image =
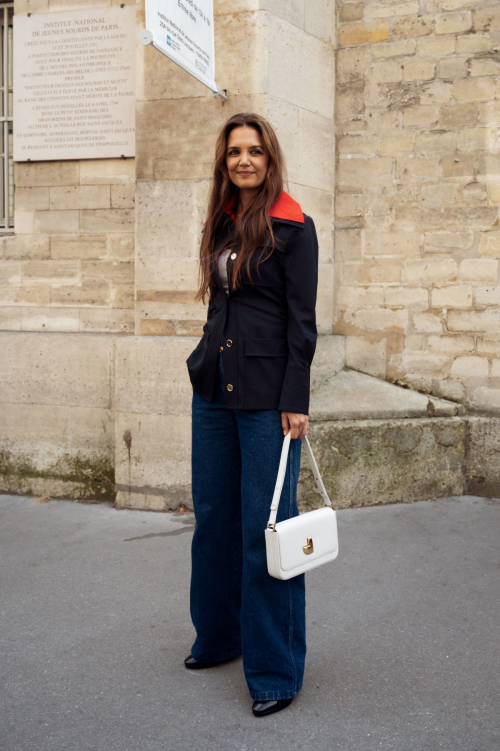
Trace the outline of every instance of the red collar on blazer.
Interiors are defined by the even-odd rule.
[[[305,223],[303,213],[300,204],[291,197],[286,191],[282,190],[278,200],[269,208],[269,216],[294,222]],[[236,192],[231,197],[224,210],[234,219],[235,218],[232,212],[236,197]]]

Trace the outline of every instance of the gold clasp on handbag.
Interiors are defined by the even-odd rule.
[[[306,545],[302,547],[303,552],[307,555],[312,553],[314,550],[313,542],[312,538],[308,537],[307,539],[307,543]]]

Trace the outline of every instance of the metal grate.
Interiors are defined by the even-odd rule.
[[[0,171],[3,179],[0,179],[0,234],[12,233],[14,226],[14,189],[13,152],[13,28],[14,2],[0,3],[0,82],[1,86],[0,95]]]

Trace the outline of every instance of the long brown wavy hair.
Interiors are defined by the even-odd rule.
[[[231,284],[235,288],[241,288],[241,270],[244,263],[250,278],[250,258],[258,246],[264,245],[269,251],[265,256],[261,253],[257,263],[263,262],[274,250],[275,240],[269,215],[269,209],[278,199],[287,181],[285,160],[275,132],[271,124],[263,117],[254,113],[241,113],[231,116],[223,126],[217,138],[211,188],[208,204],[207,218],[202,234],[199,271],[200,285],[195,300],[202,300],[204,304],[207,293],[211,302],[214,295],[213,271],[216,254],[216,240],[227,217],[224,210],[232,196],[238,193],[238,188],[230,179],[226,164],[227,147],[229,135],[234,128],[245,126],[255,128],[259,133],[268,157],[268,166],[264,181],[236,222],[231,239],[225,247],[231,246],[239,250],[236,262],[232,268]]]

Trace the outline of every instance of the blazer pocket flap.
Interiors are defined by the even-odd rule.
[[[288,343],[287,339],[269,338],[245,338],[245,355],[256,356],[288,356]]]

